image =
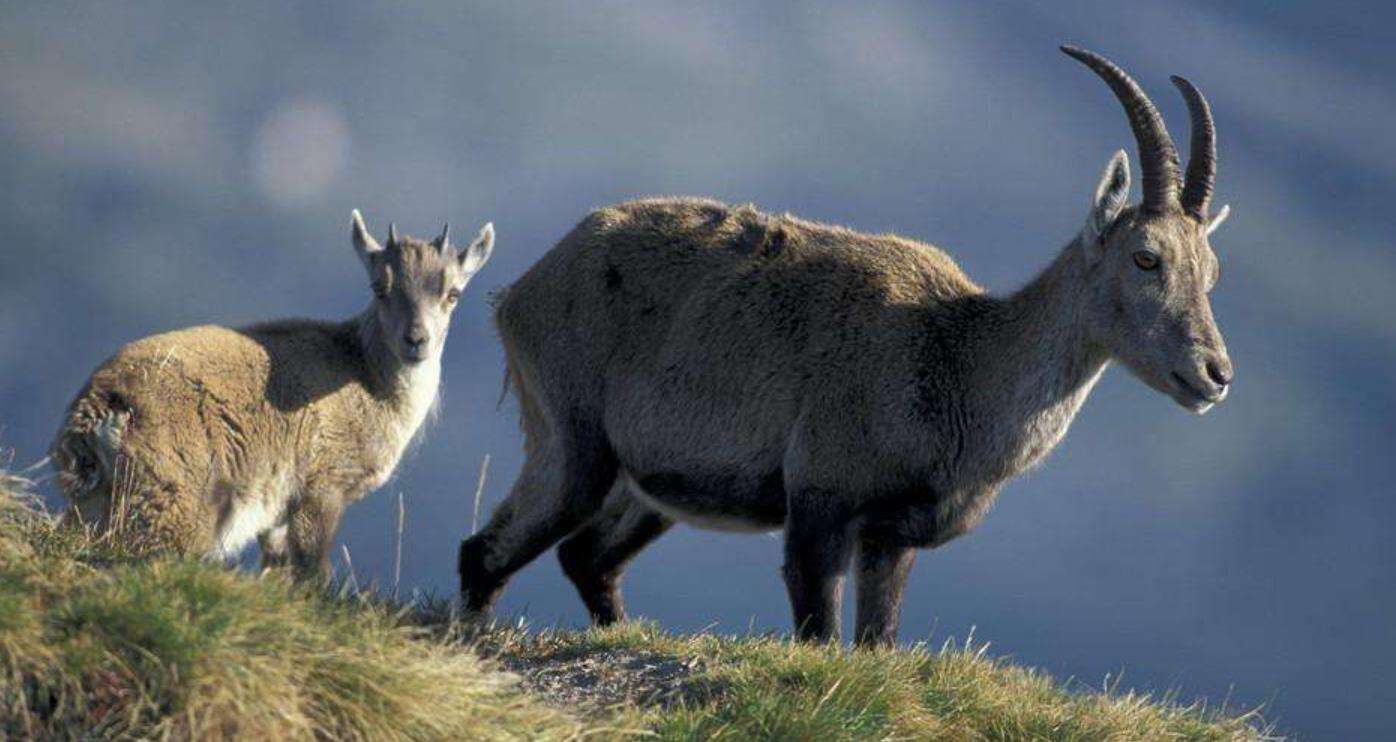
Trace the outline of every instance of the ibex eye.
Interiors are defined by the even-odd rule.
[[[452,304],[456,303],[459,299],[461,294],[459,290],[452,289],[447,293],[446,300],[448,303]]]
[[[1146,250],[1133,252],[1133,260],[1140,269],[1148,271],[1154,270],[1159,267],[1160,260],[1157,254]]]

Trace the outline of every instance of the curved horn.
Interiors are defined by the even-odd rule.
[[[387,240],[387,246],[392,247],[397,245],[399,241],[398,235],[395,227],[395,223],[390,222]]]
[[[1108,84],[1124,108],[1137,142],[1140,158],[1144,209],[1153,212],[1167,211],[1176,207],[1181,176],[1177,150],[1156,107],[1133,79],[1119,67],[1104,57],[1076,46],[1067,45],[1060,47],[1063,52],[1089,67]]]
[[[1185,98],[1191,119],[1190,152],[1180,203],[1184,210],[1202,222],[1206,224],[1209,204],[1213,192],[1216,172],[1216,133],[1210,107],[1206,99],[1192,83],[1183,77],[1174,75],[1170,79]]]

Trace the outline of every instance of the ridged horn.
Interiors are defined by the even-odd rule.
[[[1156,107],[1133,79],[1113,62],[1097,54],[1073,45],[1060,46],[1063,52],[1086,65],[1107,83],[1121,103],[1127,115],[1137,143],[1140,159],[1144,210],[1154,212],[1168,211],[1177,208],[1181,175],[1177,150]]]
[[[1174,75],[1170,79],[1182,94],[1188,107],[1191,120],[1190,153],[1180,203],[1185,211],[1205,224],[1214,187],[1217,163],[1216,135],[1214,122],[1208,102],[1198,89],[1187,79]]]

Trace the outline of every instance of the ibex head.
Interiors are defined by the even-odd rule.
[[[374,312],[385,342],[400,362],[409,365],[439,357],[449,326],[451,314],[468,281],[488,261],[494,242],[493,226],[488,222],[466,248],[458,249],[450,243],[449,224],[438,237],[430,242],[400,236],[390,223],[386,246],[380,245],[369,233],[359,212],[352,212],[353,244],[368,273],[374,296]]]
[[[1092,340],[1122,361],[1143,381],[1199,415],[1225,398],[1234,373],[1224,342],[1212,314],[1207,294],[1219,279],[1218,262],[1207,238],[1230,214],[1227,206],[1208,216],[1216,168],[1215,130],[1208,103],[1191,83],[1177,75],[1171,79],[1186,99],[1192,122],[1190,158],[1185,176],[1180,170],[1178,153],[1157,109],[1137,84],[1123,70],[1105,58],[1076,46],[1064,46],[1061,50],[1093,69],[1111,88],[1124,107],[1138,145],[1142,177],[1142,203],[1126,207],[1130,183],[1128,160],[1123,150],[1114,154],[1096,189],[1080,242],[1088,263],[1090,293],[1087,323]]]

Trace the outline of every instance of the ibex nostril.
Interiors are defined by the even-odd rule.
[[[1229,385],[1233,377],[1233,373],[1228,363],[1224,366],[1214,361],[1207,363],[1207,370],[1209,378],[1218,385],[1223,386]]]

